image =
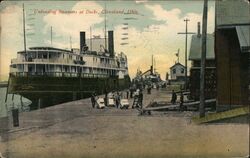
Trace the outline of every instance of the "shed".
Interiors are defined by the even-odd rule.
[[[248,1],[242,0],[237,0],[231,1],[216,1],[216,18],[215,41],[215,53],[217,69],[217,111],[222,111],[250,104],[250,50],[250,46],[249,42],[250,36],[250,6]]]
[[[201,66],[200,68],[201,62],[201,57],[202,47],[201,49],[202,43],[202,38],[199,32],[197,34],[192,36],[191,44],[190,49],[189,56],[189,60],[191,60],[190,77],[190,83],[189,87],[190,91],[190,97],[195,100],[199,100],[200,94],[200,72]],[[207,99],[216,98],[216,70],[215,63],[214,42],[214,35],[212,34],[207,34],[207,46],[206,59],[205,80],[205,98]],[[197,29],[200,30],[199,28]],[[199,27],[199,23],[198,26]]]
[[[185,66],[178,62],[179,63],[175,63],[171,68],[170,66],[170,74],[171,80],[182,80],[183,77],[185,77]]]

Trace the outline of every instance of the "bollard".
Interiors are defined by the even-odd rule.
[[[16,108],[12,109],[13,125],[14,127],[18,127],[19,125],[19,113],[18,108]]]

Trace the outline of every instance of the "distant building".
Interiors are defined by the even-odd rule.
[[[175,63],[171,68],[170,66],[170,83],[173,84],[184,84],[185,82],[185,66],[178,62],[179,63]]]
[[[200,72],[201,66],[200,68],[201,63],[202,41],[200,30],[200,23],[198,23],[198,30],[197,34],[192,36],[191,44],[190,49],[189,56],[189,60],[191,60],[190,76],[190,80],[189,84],[190,94],[191,98],[195,100],[199,100],[200,94]],[[207,34],[207,44],[206,59],[205,80],[205,98],[209,99],[210,98],[216,98],[216,67],[214,49],[214,35],[212,34]]]
[[[216,1],[216,9],[215,48],[215,53],[217,69],[217,111],[222,111],[250,104],[250,38],[250,6],[248,1],[242,0],[234,0],[232,1]]]

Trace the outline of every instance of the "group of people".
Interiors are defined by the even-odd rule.
[[[177,96],[176,92],[173,90],[172,91],[172,95],[171,102],[172,104],[176,104]],[[184,98],[183,93],[181,90],[180,95],[180,104],[182,107],[184,100]]]
[[[133,108],[139,107],[142,108],[143,106],[143,94],[142,89],[137,89],[134,95],[134,101],[132,107]]]
[[[108,99],[114,99],[115,106],[118,108],[120,104],[120,102],[122,98],[122,96],[123,94],[117,91],[118,92],[114,92],[114,91],[109,93],[108,94],[106,90],[105,93],[104,102],[105,106],[108,106]],[[95,108],[96,104],[96,102],[98,98],[96,94],[97,93],[92,93],[91,98],[92,107]],[[128,95],[129,95],[127,92],[127,97],[128,99]]]

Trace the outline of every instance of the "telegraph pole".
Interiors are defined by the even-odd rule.
[[[192,32],[188,32],[188,23],[190,20],[186,18],[186,19],[183,20],[186,22],[186,31],[184,32],[185,33],[181,32],[177,34],[185,34],[185,90],[187,90],[187,35],[190,34],[196,34]]]
[[[200,117],[204,117],[205,115],[205,74],[206,52],[206,48],[207,30],[207,16],[208,0],[204,0],[203,16],[202,29],[202,46],[201,59],[200,82],[200,108],[199,106]]]

